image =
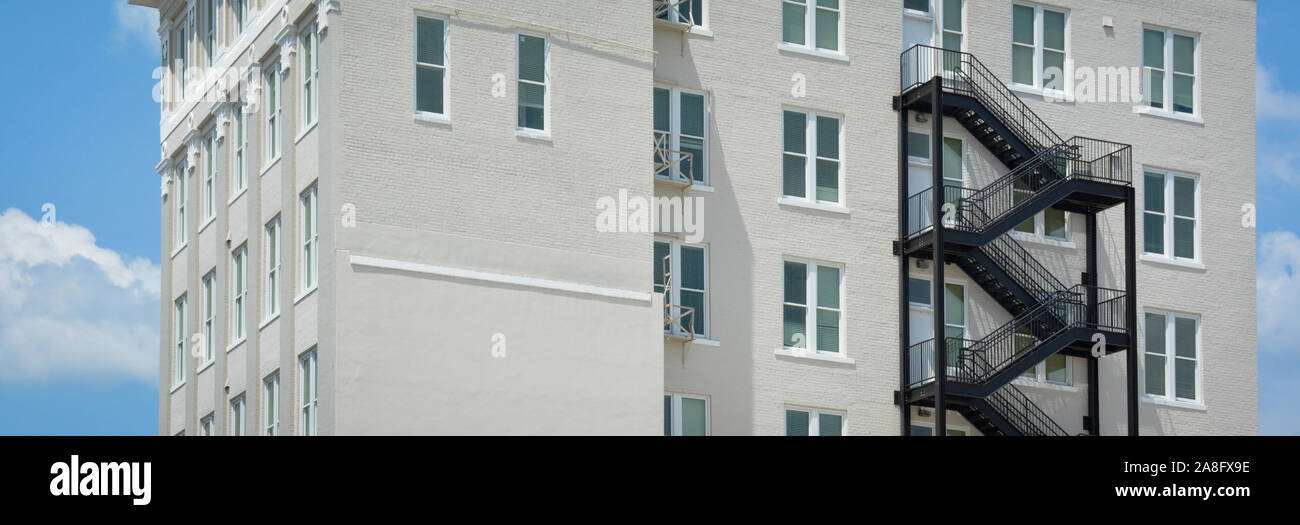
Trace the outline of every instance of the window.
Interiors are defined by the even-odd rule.
[[[839,267],[811,262],[784,260],[783,343],[784,348],[811,349],[817,352],[840,353],[842,345],[841,317],[842,311],[842,271]]]
[[[246,434],[245,425],[245,396],[241,394],[230,402],[230,415],[228,429],[229,436],[243,436]]]
[[[1199,322],[1199,318],[1183,315],[1148,311],[1145,315],[1144,349],[1145,377],[1145,391],[1147,395],[1185,401],[1199,402]]]
[[[173,33],[171,47],[172,53],[172,62],[170,66],[173,79],[174,95],[174,102],[184,101],[187,95],[187,78],[189,60],[188,51],[188,36],[186,30],[188,18],[179,18],[172,23],[176,29]]]
[[[301,263],[301,291],[305,293],[315,288],[317,281],[318,257],[317,186],[315,184],[300,196],[300,222],[302,234],[302,241],[300,257]]]
[[[659,20],[696,26],[706,27],[704,4],[706,0],[677,0],[675,7],[672,2],[664,2],[661,8],[656,1],[655,15]]]
[[[174,302],[174,325],[175,344],[173,358],[173,378],[172,383],[173,387],[180,385],[185,381],[186,361],[186,342],[187,338],[186,327],[186,296],[184,294]]]
[[[216,168],[215,159],[215,132],[209,132],[203,141],[202,153],[203,157],[202,163],[203,175],[203,216],[205,223],[215,217],[215,172]]]
[[[312,124],[316,122],[318,109],[319,79],[318,34],[315,30],[315,22],[314,20],[305,25],[305,31],[301,37],[301,67],[302,89],[301,93],[302,115],[301,127],[304,132]]]
[[[1023,373],[1021,377],[1030,381],[1067,386],[1072,385],[1072,361],[1068,356],[1059,353],[1051,356],[1027,370]],[[1037,343],[1036,339],[1025,334],[1016,333],[1016,353],[1032,348]]]
[[[200,429],[199,436],[213,436],[214,434],[213,422],[214,418],[214,414],[210,413],[208,415],[203,417],[200,421]]]
[[[656,293],[665,293],[666,279],[671,278],[671,288],[665,301],[666,305],[675,305],[693,308],[693,316],[681,318],[681,323],[665,324],[665,332],[677,335],[686,335],[683,330],[688,325],[697,337],[708,338],[708,267],[707,248],[703,246],[688,245],[677,241],[655,241],[654,246],[655,263],[654,270],[654,289]],[[682,315],[682,310],[665,312],[670,316],[676,317]]]
[[[227,0],[230,2],[233,18],[235,36],[242,35],[244,30],[248,15],[248,3],[252,0]]]
[[[213,335],[215,282],[215,269],[204,276],[202,283],[202,291],[201,312],[205,364],[213,361],[215,357],[215,352],[213,351],[214,339]]]
[[[310,436],[317,435],[317,352],[315,348],[302,355],[299,362],[300,371],[300,392],[301,408],[299,418],[299,435]]]
[[[1069,237],[1067,212],[1053,208],[1049,208],[1036,214],[1015,227],[1013,231],[1022,236],[1037,240],[1047,239],[1061,241],[1068,241]],[[1016,180],[1013,184],[1013,203],[1017,205],[1033,197],[1033,192],[1024,181]]]
[[[918,278],[909,278],[909,296],[910,310],[913,315],[912,322],[926,325],[913,327],[925,336],[918,337],[914,332],[911,343],[916,345],[933,336],[933,288],[930,280]],[[944,288],[944,308],[945,342],[948,338],[965,339],[967,326],[965,292],[965,285],[946,281]],[[911,366],[922,373],[913,373],[918,377],[933,377],[933,356],[920,356]],[[956,366],[960,343],[952,343],[947,347],[946,362],[949,366]]]
[[[277,371],[266,378],[263,383],[263,394],[262,425],[265,436],[275,436],[279,435],[279,405],[280,377]]]
[[[709,397],[675,393],[664,393],[664,436],[707,436],[711,434]]]
[[[548,42],[547,37],[519,34],[517,47],[518,75],[518,128],[544,131],[548,129],[546,121],[549,98],[547,66]]]
[[[217,0],[203,0],[203,7],[204,13],[202,17],[203,23],[203,43],[204,61],[203,66],[207,68],[212,66],[216,47],[217,21]]]
[[[179,165],[175,168],[173,174],[175,181],[175,195],[173,196],[175,203],[175,219],[174,223],[175,231],[175,248],[178,250],[186,244],[187,240],[187,233],[186,210],[188,197],[187,178],[187,171],[184,164],[185,160],[181,160]]]
[[[841,54],[841,8],[839,0],[782,0],[782,43]]]
[[[278,314],[280,283],[280,268],[281,260],[280,237],[280,217],[278,216],[265,226],[264,267],[266,272],[264,282],[265,305],[264,303],[265,318],[269,319]]]
[[[1197,64],[1198,36],[1165,29],[1147,27],[1143,33],[1143,75],[1147,106],[1167,112],[1198,115]],[[1167,93],[1172,93],[1172,105],[1167,99]]]
[[[910,427],[912,436],[924,436],[928,437],[934,435],[934,429],[933,425],[923,424],[921,425],[911,425]],[[950,425],[946,430],[945,434],[948,436],[953,436],[957,437],[964,436],[968,434],[965,429],[953,428]]]
[[[788,407],[785,411],[786,436],[844,436],[845,424],[844,412],[822,410],[811,408],[802,408]]]
[[[415,72],[416,112],[445,116],[447,103],[448,84],[447,67],[447,48],[448,24],[445,19],[422,16],[417,16],[416,21],[416,67]]]
[[[654,92],[654,128],[656,143],[662,143],[671,155],[690,154],[690,161],[680,162],[676,158],[670,159],[657,158],[656,162],[673,166],[673,170],[665,170],[660,176],[677,180],[684,180],[688,177],[696,183],[707,183],[708,156],[706,95],[684,91],[678,88],[655,87]]]
[[[1199,207],[1198,180],[1193,176],[1146,169],[1144,175],[1143,249],[1146,254],[1158,255],[1177,260],[1198,260],[1199,232],[1197,217]],[[1168,245],[1172,239],[1172,251]]]
[[[842,120],[838,117],[785,109],[784,114],[783,178],[782,182],[783,196],[839,205],[843,205],[842,191],[843,173],[840,151],[842,143]]]
[[[232,283],[232,313],[231,317],[232,327],[231,333],[233,341],[237,342],[243,340],[245,336],[245,323],[247,291],[246,267],[247,259],[247,246],[244,245],[234,251],[232,257],[231,279]]]
[[[233,138],[233,149],[231,188],[231,198],[235,197],[247,187],[246,164],[246,147],[247,143],[246,122],[246,117],[243,106],[232,109],[234,114],[233,123],[234,129]]]
[[[278,158],[280,153],[280,119],[281,101],[279,79],[278,64],[272,64],[264,74],[264,94],[265,98],[264,105],[266,134],[264,138],[265,148],[265,162],[268,166]]]
[[[1021,85],[1065,91],[1065,69],[1068,52],[1067,24],[1068,18],[1067,12],[1036,5],[1016,3],[1012,7],[1012,83]]]

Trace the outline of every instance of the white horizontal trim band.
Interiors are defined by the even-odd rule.
[[[349,260],[350,264],[356,265],[413,272],[472,280],[509,284],[522,286],[639,301],[651,302],[651,293],[643,292],[594,286],[568,282],[455,268],[400,261],[366,256],[352,255]]]

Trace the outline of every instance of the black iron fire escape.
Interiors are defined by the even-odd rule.
[[[973,55],[919,44],[901,54],[901,89],[893,104],[899,115],[899,236],[894,249],[899,258],[900,387],[896,400],[901,408],[903,435],[909,435],[911,406],[934,407],[936,437],[945,435],[946,409],[955,409],[986,435],[1066,435],[1061,426],[1010,382],[1057,352],[1088,359],[1088,432],[1096,436],[1100,432],[1098,357],[1126,350],[1128,434],[1137,435],[1137,393],[1135,273],[1135,209],[1130,146],[1086,137],[1061,138]],[[1013,317],[978,341],[940,336],[920,343],[910,341],[909,275],[912,258],[946,262],[958,266]],[[1052,274],[1007,232],[1047,208],[1082,214],[1087,220],[1086,269],[1078,284],[1066,284]],[[943,117],[954,118],[1010,170],[1003,176],[981,188],[969,188],[943,180]],[[1125,272],[1121,289],[1098,287],[1097,214],[1118,205],[1125,205],[1124,247]],[[929,113],[931,125],[932,179],[929,186],[915,193],[908,192],[908,144],[909,112]],[[932,264],[933,334],[944,334],[944,264]]]

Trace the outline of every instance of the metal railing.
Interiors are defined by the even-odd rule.
[[[694,184],[694,153],[671,149],[669,145],[670,133],[659,131],[654,131],[654,176],[659,179],[689,186]]]
[[[697,25],[694,16],[694,2],[703,0],[652,0],[653,16],[657,19],[682,24],[688,27]]]
[[[661,270],[663,278],[664,330],[666,336],[680,338],[692,342],[695,338],[694,321],[695,307],[672,304],[672,286],[673,275],[671,271],[671,255],[661,258]]]
[[[945,91],[977,99],[1035,153],[1064,141],[999,79],[975,57],[969,53],[918,44],[904,51],[900,57],[901,95],[937,77],[942,78],[942,87]]]
[[[1041,303],[1058,293],[1065,290],[1066,286],[1053,275],[1018,242],[1008,236],[1002,235],[980,248],[998,267],[1034,298],[1037,303]]]

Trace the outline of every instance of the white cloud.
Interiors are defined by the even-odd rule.
[[[1266,65],[1259,63],[1256,70],[1256,115],[1258,120],[1276,120],[1300,122],[1300,93],[1287,91],[1285,87],[1280,85],[1276,73]]]
[[[1300,311],[1300,237],[1289,231],[1275,231],[1261,236],[1259,251],[1257,255],[1257,307],[1260,353],[1294,353],[1300,358],[1300,328],[1295,312]]]
[[[118,44],[123,44],[133,40],[142,44],[155,53],[159,52],[160,44],[157,31],[159,22],[157,10],[141,6],[129,5],[126,0],[114,0],[113,11],[116,24],[114,34]]]
[[[123,257],[114,251],[97,246],[94,236],[85,228],[64,223],[43,224],[12,207],[0,215],[0,364],[0,384],[62,380],[136,380],[154,384],[158,374],[159,267],[144,259]]]

